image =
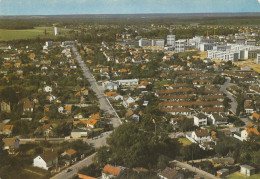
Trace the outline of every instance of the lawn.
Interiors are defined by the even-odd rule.
[[[157,89],[161,89],[165,86],[163,85],[170,84],[170,82],[168,81],[157,81],[155,82],[154,83],[154,87]]]
[[[177,140],[181,143],[182,143],[183,146],[187,146],[192,144],[192,142],[186,138],[180,138]]]
[[[54,28],[52,27],[36,27],[33,29],[18,30],[0,29],[0,42],[1,40],[5,41],[9,40],[24,39],[30,39],[38,37],[42,37],[51,38],[55,37],[54,34]],[[60,32],[63,34],[64,34],[70,30],[71,29],[68,29],[60,28],[59,31]],[[46,28],[46,36],[44,33]]]
[[[236,172],[232,174],[227,176],[227,179],[242,179],[246,178],[251,179],[259,179],[260,178],[260,174],[256,174],[249,177],[241,174],[238,172]]]

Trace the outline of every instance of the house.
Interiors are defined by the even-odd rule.
[[[77,151],[73,149],[69,149],[67,150],[63,153],[60,155],[70,160],[71,163],[73,163],[77,161]]]
[[[180,173],[175,169],[174,169],[167,167],[161,172],[159,174],[158,172],[158,176],[162,179],[184,179],[184,175]]]
[[[82,113],[77,113],[79,114],[74,115],[74,119],[82,119],[83,117]]]
[[[123,100],[123,96],[122,95],[118,95],[113,98],[116,100]]]
[[[206,126],[207,124],[207,116],[201,113],[197,114],[199,115],[194,116],[194,125],[199,126],[199,127],[202,126]]]
[[[256,113],[253,113],[251,117],[253,119],[257,121],[259,121],[260,117],[260,114]]]
[[[50,95],[45,98],[48,98],[46,99],[50,101],[50,103],[55,100],[56,100],[56,97],[54,95]]]
[[[49,170],[50,168],[55,166],[58,162],[58,157],[57,153],[52,150],[48,150],[50,151],[46,151],[40,155],[35,158],[34,158],[33,162],[33,166],[36,167],[42,168],[46,170]]]
[[[72,105],[65,105],[64,110],[65,115],[66,114],[70,114],[72,109]]]
[[[247,176],[250,176],[255,174],[255,168],[251,166],[247,165],[240,165],[240,173]]]
[[[130,105],[131,104],[135,102],[135,101],[132,97],[128,97],[124,99],[123,102],[123,106],[126,108],[128,108]]]
[[[251,68],[247,65],[246,64],[241,66],[241,70],[251,70]]]
[[[62,107],[61,105],[58,109],[59,114],[60,113],[63,113],[64,109],[63,105]]]
[[[51,86],[45,86],[43,89],[44,92],[52,92],[52,90],[53,90]]]
[[[209,123],[213,124],[214,125],[223,125],[228,123],[227,120],[228,120],[226,116],[223,114],[215,113],[213,113],[208,116]]]
[[[0,123],[0,134],[5,134],[3,135],[11,136],[13,131],[13,125],[6,125],[2,123]]]
[[[253,114],[255,112],[253,104],[251,100],[245,100],[244,103],[244,109],[247,114]]]
[[[95,128],[96,125],[98,121],[97,119],[90,118],[90,119],[86,121],[87,127],[90,128]]]
[[[8,103],[4,101],[1,101],[0,104],[0,110],[4,112],[10,113],[11,111],[11,107],[10,102]]]
[[[15,149],[16,151],[19,147],[19,142],[21,141],[17,138],[13,137],[14,138],[4,138],[3,140],[4,144],[4,148],[2,149],[7,150],[8,150],[9,155],[10,154],[14,154],[15,153]]]
[[[39,126],[35,131],[34,134],[37,135],[42,135],[46,137],[48,137],[52,135],[52,132],[53,128],[51,124],[44,124],[43,126]]]
[[[34,108],[34,102],[29,100],[30,99],[25,99],[23,103],[23,110],[24,112],[28,111],[29,112],[33,112]]]
[[[245,127],[247,128],[241,131],[241,138],[242,142],[244,140],[249,140],[247,139],[251,136],[249,135],[260,135],[260,134],[256,127],[255,128],[253,124],[249,124]]]
[[[107,179],[116,178],[123,174],[124,170],[124,167],[116,167],[109,165],[105,165],[105,166],[102,171],[102,179]]]
[[[193,131],[192,134],[192,138],[198,142],[198,143],[207,142],[211,141],[211,139],[209,131],[206,129],[201,129],[199,130]]]

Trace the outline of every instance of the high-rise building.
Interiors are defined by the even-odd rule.
[[[187,39],[180,39],[176,41],[175,50],[176,53],[183,52],[185,52],[186,40]]]
[[[175,47],[175,35],[167,35],[167,46],[170,46]]]
[[[260,64],[260,53],[257,54],[256,63],[259,64]]]

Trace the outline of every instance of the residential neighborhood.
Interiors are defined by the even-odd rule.
[[[117,178],[181,179],[188,178],[260,178],[260,68],[259,64],[260,50],[259,25],[242,25],[227,15],[221,22],[217,21],[218,15],[203,20],[190,17],[184,22],[177,17],[150,17],[126,18],[122,17],[108,19],[102,16],[100,20],[80,17],[56,18],[43,17],[42,21],[24,19],[25,23],[32,22],[36,28],[44,28],[45,38],[19,39],[0,42],[0,178],[15,178],[19,172],[19,178],[50,178],[54,179],[71,178],[91,179],[96,178],[106,179]],[[235,25],[226,25],[231,21]]]

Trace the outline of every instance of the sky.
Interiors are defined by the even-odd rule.
[[[196,13],[223,12],[260,12],[260,0],[0,0],[0,15],[50,15],[73,14],[129,14],[152,13]]]

